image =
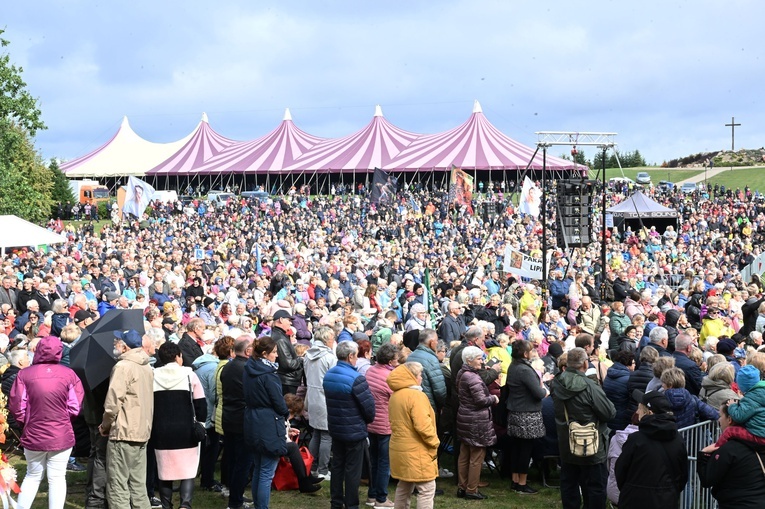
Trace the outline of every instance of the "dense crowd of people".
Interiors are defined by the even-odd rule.
[[[571,251],[555,246],[555,195],[550,196],[545,219],[519,214],[499,186],[488,185],[473,209],[486,199],[500,205],[497,217],[467,214],[441,190],[408,190],[387,203],[372,203],[363,187],[345,196],[313,197],[301,192],[257,200],[233,198],[219,209],[198,199],[182,206],[153,203],[142,218],[94,228],[93,223],[50,221],[69,241],[47,251],[15,250],[2,260],[0,343],[2,386],[29,465],[18,507],[30,508],[45,469],[49,479],[51,507],[63,507],[66,471],[82,468],[73,456],[88,457],[87,507],[173,507],[175,482],[182,508],[191,508],[196,477],[203,489],[222,493],[229,508],[268,507],[272,483],[282,456],[289,459],[298,490],[313,494],[328,480],[332,508],[407,507],[414,492],[420,508],[432,507],[438,478],[456,477],[456,497],[483,500],[481,470],[489,464],[511,479],[507,490],[520,496],[538,493],[528,481],[532,461],[544,474],[551,466],[545,457],[558,457],[563,508],[646,505],[675,508],[688,481],[688,446],[677,430],[718,417],[725,433],[699,455],[699,476],[723,507],[754,507],[765,493],[762,477],[744,491],[735,478],[760,474],[756,463],[765,447],[765,353],[760,352],[765,321],[765,298],[758,277],[745,281],[740,272],[759,255],[765,227],[765,199],[747,189],[690,195],[648,188],[654,199],[680,213],[677,226],[605,229],[606,267],[601,267],[600,243]],[[115,366],[108,381],[86,391],[68,366],[70,349],[86,339],[89,325],[122,308],[142,310],[145,332],[115,331]],[[542,250],[542,219],[549,223],[550,279],[531,280],[502,270],[506,246],[540,258]],[[632,190],[621,184],[608,190],[609,204],[622,202]],[[78,444],[89,436],[89,454],[77,454]],[[361,476],[368,481],[365,501],[359,499]],[[312,467],[303,462],[302,444],[311,452]],[[390,478],[398,480],[393,498],[388,491]],[[40,427],[56,436],[41,440]]]

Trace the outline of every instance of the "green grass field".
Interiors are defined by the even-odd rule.
[[[754,191],[765,192],[765,167],[759,167],[757,168],[752,168],[727,170],[708,180],[711,185],[717,184],[726,186],[726,188],[743,188],[748,185]]]
[[[436,497],[435,506],[441,509],[458,509],[480,505],[481,509],[505,509],[509,507],[522,507],[526,509],[553,509],[561,507],[559,490],[555,488],[542,488],[539,476],[532,471],[529,477],[529,484],[539,490],[539,494],[532,496],[518,494],[510,490],[510,483],[508,479],[501,479],[497,473],[489,474],[485,469],[480,479],[490,482],[489,487],[480,490],[490,497],[483,501],[468,501],[456,497],[456,485],[454,479],[439,479],[436,485],[446,493]],[[305,495],[295,491],[280,492],[272,491],[270,507],[274,509],[315,509],[319,507],[329,507],[329,482],[323,482],[321,491],[311,495]],[[85,503],[86,473],[67,472],[67,494],[66,509],[84,509]],[[204,509],[224,509],[227,505],[227,499],[218,494],[201,491],[198,484],[194,494],[193,507]],[[47,507],[47,480],[42,481],[33,508]],[[25,469],[25,461],[15,456],[11,461],[18,470],[18,483],[22,482]],[[365,507],[367,487],[361,485],[360,494],[361,507]],[[391,484],[388,491],[392,500],[395,494],[395,484]],[[175,507],[179,502],[177,492],[174,498]],[[557,473],[550,483],[557,484]],[[250,498],[249,485],[245,496]]]
[[[606,179],[623,176],[630,179],[635,180],[638,172],[646,172],[651,176],[652,184],[657,185],[659,181],[664,180],[672,182],[677,182],[697,175],[704,172],[703,170],[691,169],[673,169],[654,167],[640,167],[636,168],[624,168],[622,174],[622,169],[618,168],[606,168]],[[593,168],[590,173],[593,177],[598,174],[598,169]]]

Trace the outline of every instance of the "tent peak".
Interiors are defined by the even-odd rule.
[[[285,108],[285,112],[284,114],[283,121],[292,121],[292,118],[291,113],[289,108]]]
[[[482,113],[482,108],[478,100],[474,100],[473,113]]]
[[[204,113],[203,111],[201,121],[209,124],[209,120],[207,115],[205,111]]]
[[[124,127],[129,127],[129,123],[128,116],[126,115],[124,115],[121,124],[121,128]]]
[[[376,105],[375,108],[374,117],[382,117],[384,116],[380,105]]]

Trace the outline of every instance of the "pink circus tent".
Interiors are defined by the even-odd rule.
[[[292,164],[312,147],[323,141],[324,138],[316,137],[306,133],[295,126],[288,108],[286,109],[284,118],[278,127],[268,134],[253,141],[237,143],[228,147],[204,164],[188,169],[178,173],[209,174],[246,174],[274,172],[279,172],[285,167]]]
[[[380,168],[392,161],[399,152],[421,135],[400,129],[389,122],[384,118],[381,107],[377,105],[374,116],[369,124],[357,132],[338,139],[329,139],[317,145],[301,157],[293,164],[284,168],[284,173],[295,173],[313,171],[334,172],[343,172],[368,171]]]
[[[153,175],[162,175],[184,173],[191,171],[216,155],[226,148],[238,142],[221,136],[210,127],[207,115],[203,113],[202,119],[190,138],[177,152],[161,163],[149,170],[146,174]]]
[[[473,112],[469,119],[460,126],[448,131],[431,135],[423,135],[402,150],[393,160],[381,167],[386,170],[399,171],[436,170],[449,170],[454,166],[464,169],[480,170],[503,169],[507,170],[524,169],[528,166],[535,150],[516,141],[503,134],[486,119],[479,103],[475,100]],[[578,166],[570,161],[548,155],[546,162],[548,169],[574,169]],[[534,169],[542,169],[543,161],[542,152],[538,151],[530,167]]]

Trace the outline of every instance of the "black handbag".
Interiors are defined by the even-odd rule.
[[[190,376],[188,380],[189,386],[189,391],[192,414],[192,423],[191,438],[194,443],[199,443],[205,440],[207,435],[206,429],[204,424],[196,420],[195,411],[193,400],[193,392],[191,383]]]

